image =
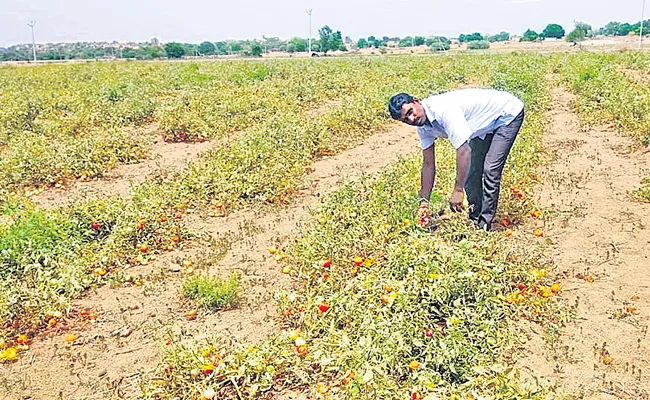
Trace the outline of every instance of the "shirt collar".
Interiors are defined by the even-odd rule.
[[[433,125],[433,124],[435,120],[435,114],[431,108],[430,109],[429,102],[431,101],[431,97],[428,98],[420,101],[424,109],[425,113],[430,124]]]

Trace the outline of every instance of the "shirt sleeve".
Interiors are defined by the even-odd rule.
[[[456,150],[471,138],[472,132],[469,123],[466,119],[460,107],[454,106],[450,106],[438,111],[435,118],[445,131],[446,132],[451,143]]]
[[[418,126],[417,131],[420,141],[421,148],[424,150],[432,146],[434,142],[435,138],[431,131],[420,127],[419,128]]]

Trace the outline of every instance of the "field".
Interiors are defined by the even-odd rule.
[[[99,63],[0,68],[0,339],[0,385],[9,398],[135,398],[158,399],[264,398],[354,399],[593,398],[598,395],[647,397],[649,281],[641,265],[647,265],[650,188],[650,158],[644,148],[650,144],[650,56],[644,53],[576,53],[561,54],[410,55],[321,59],[163,63]],[[513,92],[526,103],[526,122],[507,163],[495,232],[475,231],[462,215],[449,213],[447,198],[455,177],[454,155],[448,143],[437,147],[438,175],[432,202],[432,225],[422,229],[415,219],[421,158],[413,129],[388,119],[386,100],[400,90],[420,96],[468,86],[492,87]]]

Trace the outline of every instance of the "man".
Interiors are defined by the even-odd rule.
[[[423,163],[421,175],[421,208],[418,213],[428,213],[427,206],[434,183],[436,171],[435,162],[435,140],[439,138],[448,138],[456,151],[456,183],[450,198],[451,211],[463,211],[463,190],[467,194],[470,219],[481,229],[490,230],[497,209],[502,172],[511,148],[524,120],[524,105],[522,101],[510,93],[491,89],[481,89],[473,88],[457,90],[431,96],[423,100],[419,100],[405,93],[397,94],[390,99],[389,108],[392,118],[417,127],[423,154]]]

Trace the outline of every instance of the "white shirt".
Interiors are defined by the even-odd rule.
[[[467,88],[431,96],[421,101],[430,125],[425,125],[417,128],[422,149],[426,149],[432,146],[435,140],[440,137],[448,138],[453,146],[457,149],[469,140],[477,137],[484,139],[487,133],[491,133],[499,127],[507,125],[515,119],[524,108],[523,102],[513,95],[507,92],[491,89]]]

